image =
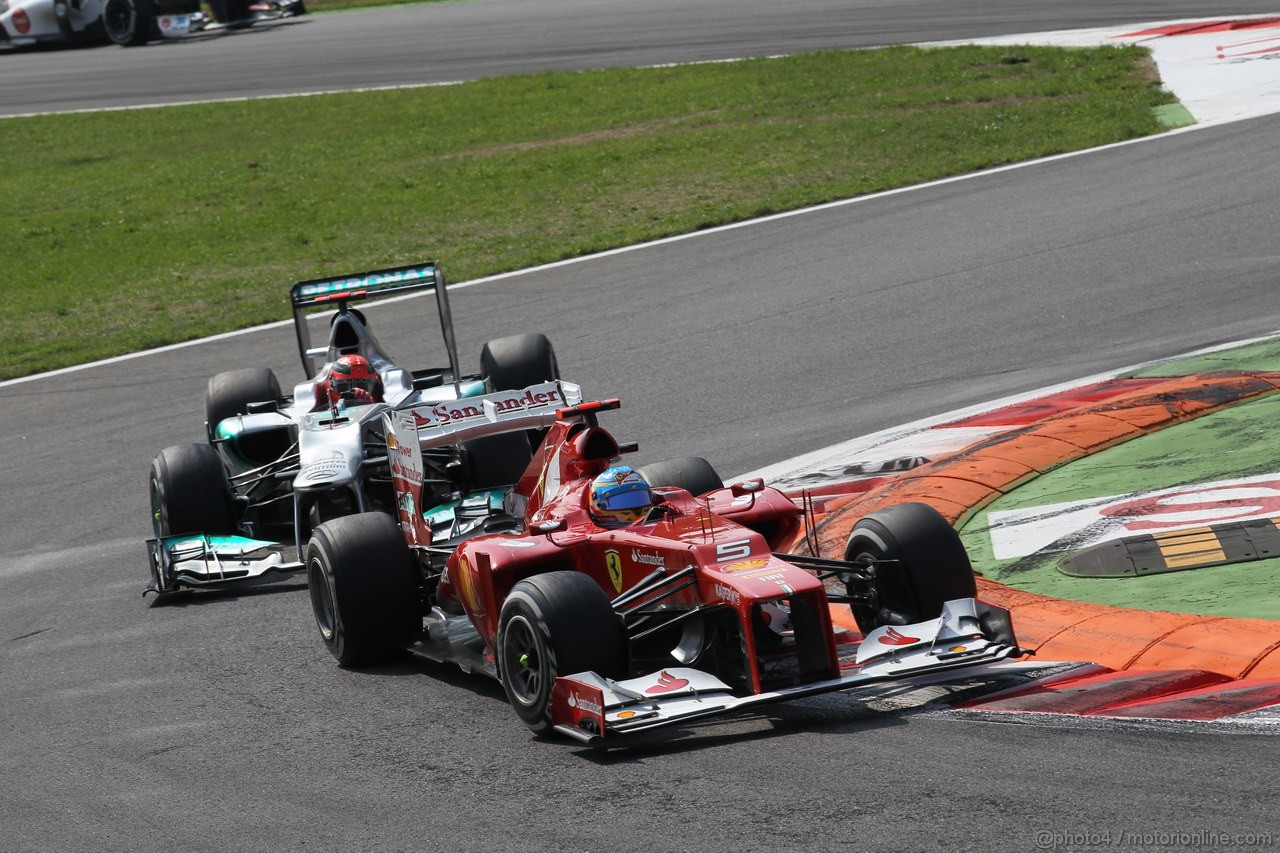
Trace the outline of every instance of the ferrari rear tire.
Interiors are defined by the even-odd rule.
[[[623,677],[627,660],[627,642],[624,626],[601,587],[591,577],[575,571],[553,571],[518,581],[504,603],[500,615],[497,645],[499,676],[509,701],[521,721],[535,734],[542,735],[550,732],[552,691],[556,677],[588,671],[607,677]]]
[[[876,561],[874,587],[877,604],[851,604],[851,610],[860,629],[865,633],[884,625],[905,625],[937,618],[946,601],[976,596],[976,583],[971,563],[957,532],[943,516],[930,506],[920,503],[905,503],[879,510],[859,520],[851,530],[845,553],[846,561]],[[850,594],[857,592],[851,584]]]
[[[123,46],[136,46],[144,44],[151,39],[152,19],[154,12],[151,0],[106,0],[103,10],[103,23],[107,37],[115,44]]]
[[[525,432],[495,434],[470,440],[464,443],[466,454],[469,489],[476,490],[516,484],[532,460],[532,452]]]
[[[643,478],[653,487],[666,486],[684,488],[696,497],[724,487],[723,480],[710,463],[701,457],[685,457],[648,464],[637,469]]]
[[[481,354],[481,374],[490,379],[495,391],[521,389],[544,382],[561,378],[554,350],[547,336],[540,334],[525,334],[496,339],[485,344]]]
[[[314,529],[306,549],[307,580],[312,608],[320,635],[330,653],[343,666],[352,667],[380,662],[390,656],[395,644],[421,629],[420,600],[415,563],[396,521],[384,513],[371,512],[335,518]]]
[[[548,381],[561,379],[558,363],[552,344],[544,334],[523,334],[492,340],[484,345],[481,355],[481,375],[487,378],[495,391],[517,390]],[[526,434],[530,449],[536,449],[541,443],[546,433],[545,429],[528,430]]]
[[[228,479],[220,457],[212,447],[206,444],[187,444],[165,448],[154,458],[150,471],[150,498],[153,532],[156,537],[201,533],[208,535],[230,535],[236,532],[237,526]]]
[[[216,374],[209,379],[205,396],[206,428],[211,441],[214,437],[217,425],[226,418],[247,413],[249,403],[273,401],[282,398],[280,385],[272,370],[265,368],[245,368]]]

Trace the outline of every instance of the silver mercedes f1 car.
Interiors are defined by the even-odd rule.
[[[151,579],[146,591],[163,595],[179,590],[259,583],[302,569],[296,557],[320,522],[356,512],[396,512],[383,415],[389,411],[435,412],[443,418],[467,399],[494,392],[522,389],[561,378],[550,340],[540,334],[523,334],[490,341],[482,349],[479,373],[464,373],[460,366],[444,276],[435,261],[296,283],[290,291],[299,352],[308,378],[284,395],[273,370],[247,367],[210,377],[205,397],[207,441],[164,448],[152,462],[149,487],[153,537],[148,540]],[[377,297],[400,296],[434,290],[447,364],[408,371],[392,362],[354,304]],[[493,472],[527,464],[540,435],[530,433],[426,451],[432,499],[441,504],[493,478]],[[313,348],[308,317],[318,311],[331,311],[325,344]],[[367,374],[368,390],[347,388],[338,380],[349,379],[350,364]]]

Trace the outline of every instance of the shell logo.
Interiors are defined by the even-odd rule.
[[[731,572],[746,571],[763,568],[769,565],[769,561],[764,559],[755,559],[751,560],[741,561],[724,566],[723,571]]]
[[[457,574],[456,583],[459,597],[469,612],[478,613],[481,609],[476,590],[472,567],[466,556],[460,558],[458,566],[459,570]]]

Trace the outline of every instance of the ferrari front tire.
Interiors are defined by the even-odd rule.
[[[551,731],[551,693],[556,677],[590,671],[606,677],[623,677],[627,661],[625,629],[601,587],[587,575],[572,571],[555,571],[533,576],[515,584],[503,605],[499,623],[497,650],[500,681],[516,714],[534,734],[542,735]]]
[[[851,609],[859,628],[865,633],[883,625],[913,624],[940,616],[944,602],[976,596],[976,583],[971,563],[956,530],[938,511],[923,503],[904,503],[876,511],[858,521],[851,530],[845,553],[846,561],[876,563],[874,585],[877,604],[853,604]]]
[[[319,633],[329,652],[341,665],[350,667],[377,663],[388,657],[396,643],[422,628],[415,563],[397,523],[388,514],[371,512],[337,518],[316,527],[306,548],[307,578],[310,598]]]

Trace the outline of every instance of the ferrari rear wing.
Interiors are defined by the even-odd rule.
[[[326,351],[312,349],[305,313],[308,308],[340,308],[352,302],[430,290],[435,291],[440,323],[450,362],[449,366],[456,386],[460,378],[459,362],[445,279],[438,261],[425,261],[417,264],[342,275],[337,277],[306,280],[295,283],[290,292],[294,323],[304,367],[311,376],[318,367],[312,360]]]
[[[547,428],[582,403],[580,386],[557,380],[517,390],[500,391],[474,397],[405,406],[383,412],[388,455],[401,526],[412,545],[425,546],[431,544],[433,535],[416,503],[422,499],[425,480],[424,450],[459,444],[479,437]]]
[[[581,386],[561,380],[555,380],[517,390],[502,391],[454,400],[420,404],[387,414],[389,425],[404,441],[406,428],[411,424],[419,447],[430,447],[456,443],[487,435],[543,428],[554,422],[567,407],[578,407],[582,402]]]

